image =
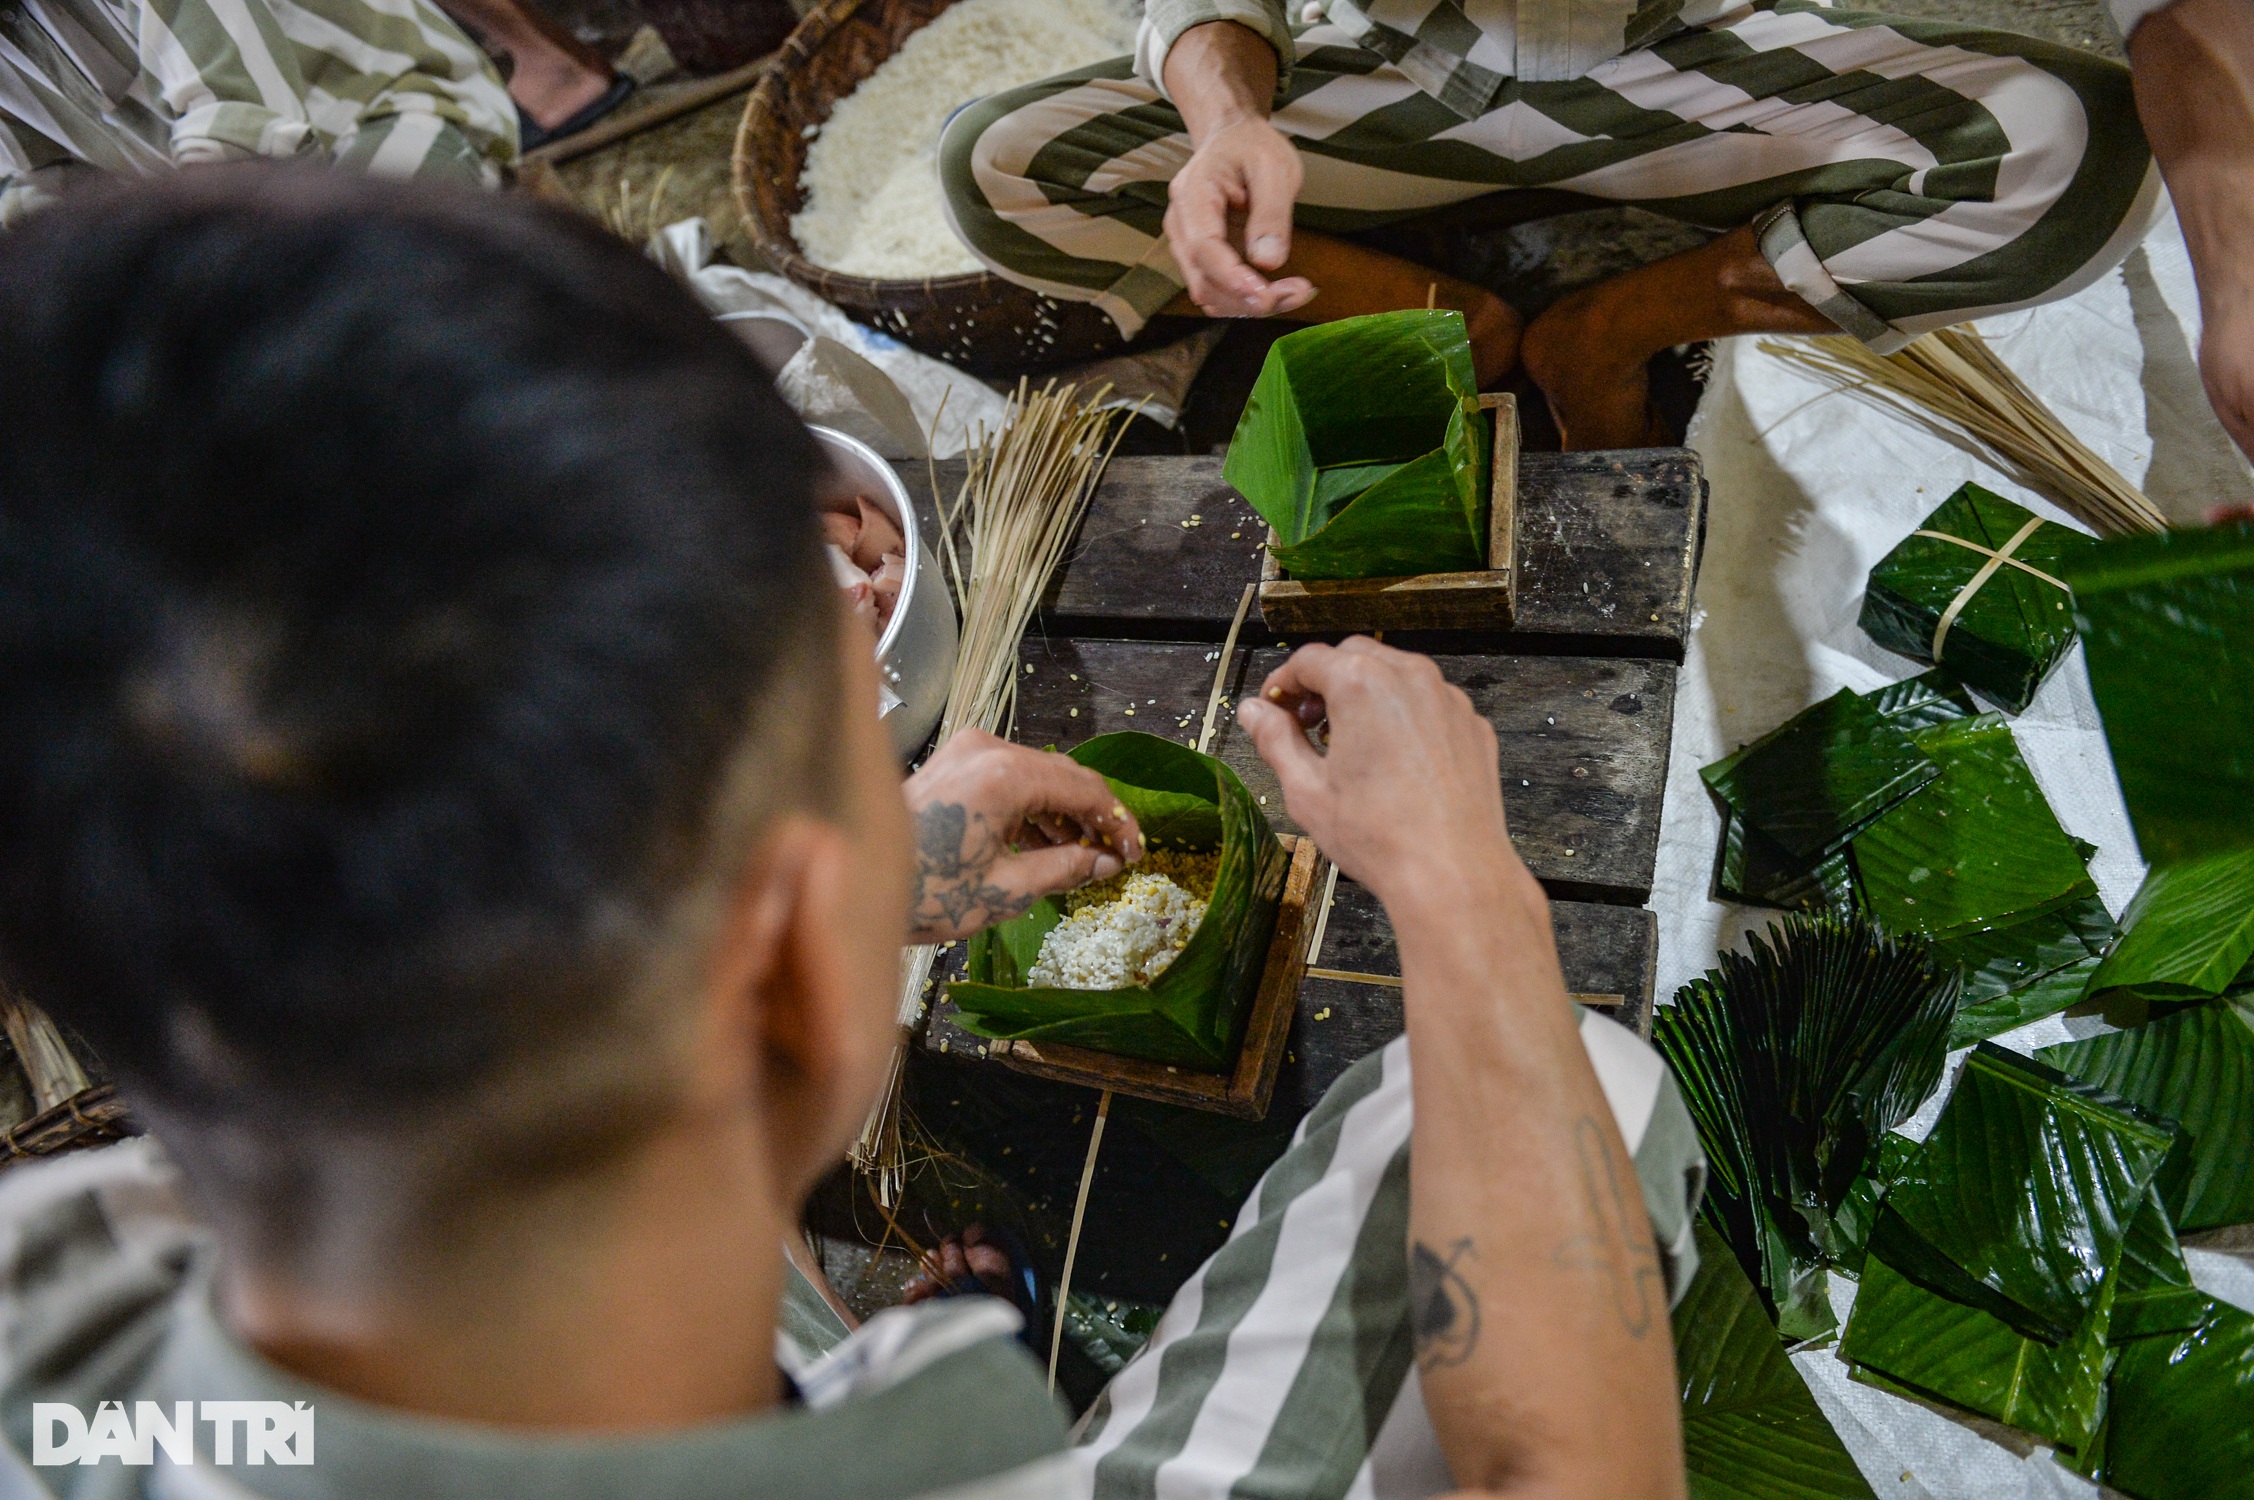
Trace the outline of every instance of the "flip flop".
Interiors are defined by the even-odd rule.
[[[519,108],[520,132],[520,152],[526,153],[587,129],[621,105],[637,88],[636,82],[630,75],[619,74],[602,95],[552,128],[541,127]]]

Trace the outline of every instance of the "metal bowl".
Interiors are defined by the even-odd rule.
[[[896,754],[905,762],[925,744],[944,712],[957,653],[958,627],[954,606],[936,558],[921,534],[912,500],[890,465],[866,444],[833,429],[811,424],[809,429],[823,448],[831,469],[826,494],[837,496],[864,495],[894,518],[906,543],[906,578],[891,617],[879,641],[876,654],[884,692],[883,720]]]

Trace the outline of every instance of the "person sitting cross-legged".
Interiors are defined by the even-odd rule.
[[[812,1185],[839,1161],[889,1074],[901,943],[956,938],[1141,856],[1140,833],[1097,775],[1060,756],[965,732],[903,782],[881,732],[873,651],[821,560],[817,449],[748,352],[660,270],[591,223],[520,199],[272,167],[224,167],[64,201],[0,243],[0,718],[0,974],[93,1043],[152,1135],[0,1176],[0,1488],[10,1495],[530,1500],[606,1496],[814,1500],[1181,1494],[1677,1497],[1683,1492],[1667,1296],[1684,1274],[1698,1158],[1680,1099],[1643,1043],[1568,1002],[1542,892],[1510,845],[1493,731],[1430,661],[1363,640],[1296,651],[1241,713],[1298,823],[1384,902],[1398,934],[1408,1033],[1338,1082],[1074,1445],[1004,1302],[965,1296],[885,1311],[848,1335],[784,1254]],[[246,1461],[228,1401],[308,1411],[305,1465]],[[194,1460],[122,1436],[187,1404]],[[63,1409],[92,1425],[80,1464],[37,1463]]]
[[[1130,337],[1161,312],[1322,320],[1437,303],[1468,315],[1478,376],[1489,387],[1522,366],[1548,400],[1568,448],[1635,446],[1658,439],[1644,372],[1652,355],[1671,346],[1743,332],[1846,332],[1885,352],[1928,330],[2069,295],[2119,264],[2151,224],[2160,188],[2124,66],[2052,43],[1962,23],[1899,18],[1796,0],[1346,0],[1148,0],[1136,54],[984,99],[955,115],[940,140],[942,185],[958,236],[994,272],[1055,297],[1096,304]],[[1528,325],[1491,291],[1340,237],[1452,204],[1534,187],[1634,205],[1716,232],[1710,243],[1569,295]]]

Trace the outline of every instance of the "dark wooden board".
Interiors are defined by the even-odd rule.
[[[1524,453],[1519,469],[1517,623],[1500,641],[1518,648],[1681,659],[1704,516],[1706,485],[1698,457],[1684,448],[1566,454]],[[1257,579],[1266,524],[1221,477],[1222,457],[1115,457],[1093,497],[1080,537],[1046,603],[1045,624],[1053,634],[1220,640],[1247,584]],[[931,488],[924,463],[895,465],[928,517]],[[960,462],[937,464],[941,492],[952,500],[961,481]]]
[[[1647,659],[1446,654],[1436,658],[1447,677],[1465,690],[1498,733],[1505,798],[1515,843],[1553,895],[1641,905],[1653,879],[1677,669],[1669,663]],[[1029,638],[1022,646],[1015,739],[1028,745],[1067,748],[1099,733],[1132,728],[1195,743],[1217,662],[1218,648],[1194,643]],[[1224,705],[1211,751],[1238,771],[1279,830],[1295,832],[1274,777]],[[1231,705],[1285,658],[1279,648],[1239,649],[1226,688]]]

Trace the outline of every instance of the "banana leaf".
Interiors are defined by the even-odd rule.
[[[1983,1043],[1968,1056],[1956,1087],[1924,1145],[1890,1186],[1870,1254],[1881,1256],[1886,1216],[1894,1216],[1966,1280],[1922,1262],[1895,1267],[1947,1293],[1982,1298],[1994,1314],[2031,1338],[2055,1342],[2075,1336],[2119,1258],[2131,1220],[2145,1195],[2159,1182],[2180,1134],[2172,1124],[2044,1065]]]
[[[2081,852],[2066,835],[2021,756],[2008,726],[1995,716],[1986,715],[1921,730],[1913,744],[1938,767],[1938,774],[1916,794],[1881,814],[1852,841],[1858,885],[1875,919],[1887,930],[1943,940],[2006,928],[2096,895]]]
[[[1342,579],[1480,570],[1487,567],[1492,427],[1479,405],[1467,329],[1460,312],[1415,310],[1350,318],[1293,332],[1272,345],[1230,445],[1223,474],[1275,530],[1274,558],[1291,576],[1306,579]]]
[[[1716,898],[1784,909],[1852,911],[1857,906],[1852,867],[1841,843],[1814,863],[1798,857],[1748,824],[1726,800],[1721,800],[1722,836],[1714,885]],[[1875,714],[1907,734],[1977,712],[1967,691],[1948,672],[1938,669],[1861,696]],[[1758,747],[1750,745],[1705,769],[1710,784],[1732,782],[1737,766]]]
[[[1918,1143],[1894,1130],[1885,1134],[1865,1171],[1853,1182],[1832,1218],[1831,1233],[1824,1247],[1836,1265],[1851,1274],[1860,1275],[1869,1237],[1887,1188],[1918,1149]]]
[[[2115,1293],[2110,1279],[2069,1336],[2053,1345],[2030,1337],[1988,1311],[1943,1296],[1898,1271],[1873,1242],[1839,1351],[1865,1382],[1937,1400],[2019,1427],[2070,1450],[2081,1450],[2092,1442],[2104,1411],[2108,1352],[2105,1341]]]
[[[1835,1326],[1825,1289],[1826,1243],[1838,1239],[1831,1223],[1855,1182],[1869,1167],[1884,1135],[1914,1112],[1939,1080],[1958,979],[1933,963],[1921,944],[1889,940],[1859,918],[1795,914],[1751,941],[1749,954],[1723,954],[1719,968],[1686,985],[1654,1019],[1653,1041],[1673,1068],[1710,1165],[1703,1210],[1761,1292],[1786,1339],[1821,1337]]]
[[[1967,482],[1922,521],[1919,531],[1964,538],[1984,551],[1928,535],[1912,534],[1884,558],[1871,572],[1859,623],[1876,643],[1919,661],[1934,662],[1933,644],[1941,617],[1997,551],[2035,517],[2031,512],[1978,485]],[[1990,700],[2015,713],[2025,709],[2044,678],[2055,668],[2075,639],[2069,596],[2065,588],[2014,565],[1994,567],[1953,617],[1940,654],[1959,677]],[[2042,523],[2013,552],[2011,557],[2057,580],[2069,559],[2080,558],[2098,545],[2095,538],[2054,523]]]
[[[1674,1312],[1685,1468],[1692,1500],[1866,1500],[1873,1492],[1793,1367],[1757,1294],[1737,1262],[1705,1225],[1696,1227],[1701,1267]]]
[[[2188,1231],[2254,1221],[2254,1008],[2221,998],[2153,1021],[2137,1028],[2044,1048],[2037,1054],[2043,1062],[2180,1124],[2188,1140],[2189,1166],[2181,1198],[2168,1204],[2174,1223]]]
[[[2254,955],[2254,848],[2203,856],[2179,864],[2153,867],[2122,917],[2123,936],[2090,981],[2089,994],[2095,997],[2122,990],[2151,1001],[2197,1001],[2226,991]]]
[[[1839,1350],[1863,1378],[1944,1401],[2025,1429],[2070,1451],[2089,1453],[2102,1418],[2111,1339],[2126,1298],[2126,1328],[2145,1331],[2181,1320],[2187,1276],[2161,1201],[2180,1148],[2180,1133],[2136,1106],[1985,1043],[1972,1053],[1934,1130],[1888,1185],[1868,1244],[1858,1296]]]
[[[1020,917],[973,936],[966,955],[966,977],[948,987],[966,1030],[992,1038],[1061,1043],[1187,1068],[1223,1073],[1232,1065],[1250,1004],[1260,982],[1289,860],[1251,794],[1226,764],[1175,742],[1136,731],[1098,736],[1070,750],[1072,758],[1104,774],[1116,795],[1135,814],[1150,844],[1221,852],[1216,882],[1204,919],[1183,952],[1151,984],[1099,991],[1027,986],[1022,979],[1039,955],[1042,940],[1065,914],[1062,898],[1046,898]]]
[[[2077,1004],[2082,999],[2089,979],[2102,961],[2093,955],[2041,975],[2005,993],[1961,1007],[1952,1025],[1949,1044],[1952,1050],[1997,1037]]]
[[[2207,1300],[2194,1284],[2158,1188],[2148,1193],[2131,1223],[2117,1274],[2120,1280],[2107,1341],[2116,1347],[2128,1340],[2196,1329],[2207,1317]]]
[[[1937,668],[1863,695],[1880,715],[1907,734],[1974,715],[1980,711],[1962,681],[1947,668]]]
[[[2143,858],[2157,866],[2254,845],[2254,650],[2254,521],[2109,540],[2067,567],[2078,631],[2085,642],[2089,677]]]
[[[2102,1476],[2109,1486],[2138,1500],[2216,1500],[2248,1494],[2249,1476],[2254,1474],[2254,1315],[2207,1298],[2204,1319],[2194,1330],[2124,1342],[2110,1380]]]
[[[1849,913],[1856,905],[1851,864],[1843,850],[1811,865],[1797,859],[1724,806],[1723,833],[1714,887],[1716,898],[1788,910],[1832,910]]]
[[[1702,781],[1734,814],[1795,859],[1812,865],[1834,851],[1879,814],[1938,775],[1938,766],[1869,700],[1843,689],[1730,757],[1701,769]]]

